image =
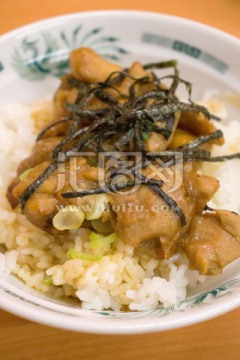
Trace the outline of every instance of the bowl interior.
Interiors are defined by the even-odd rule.
[[[240,80],[239,65],[237,61],[240,57],[240,42],[232,37],[207,27],[177,18],[154,14],[130,12],[95,13],[77,14],[51,19],[20,29],[2,37],[0,44],[1,53],[0,62],[0,104],[15,102],[27,103],[53,95],[59,83],[59,77],[68,72],[68,54],[71,49],[82,46],[91,47],[104,56],[126,67],[135,60],[145,63],[177,58],[182,78],[193,83],[193,100],[201,99],[206,90],[216,89],[221,92],[240,92]],[[227,307],[235,306],[240,280],[239,267],[240,261],[236,261],[225,269],[222,275],[208,278],[206,282],[198,286],[186,301],[178,307],[147,312],[114,314],[113,312],[86,312],[80,309],[77,304],[54,299],[30,289],[13,276],[5,273],[0,274],[0,288],[4,301],[0,303],[6,309],[39,321],[49,323],[59,326],[73,329],[98,332],[135,332],[156,330],[174,327],[209,317]],[[96,316],[111,324],[105,330],[93,320]],[[89,321],[81,324],[77,320],[79,316]],[[233,115],[240,114],[239,109],[231,109]],[[179,96],[186,97],[186,91],[182,88]],[[203,303],[209,303],[204,309],[198,305]],[[62,318],[61,322],[57,316],[60,311]],[[120,323],[116,325],[113,320],[119,319]],[[185,315],[177,310],[184,310]]]

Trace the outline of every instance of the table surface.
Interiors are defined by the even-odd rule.
[[[213,360],[240,360],[240,329],[239,324],[240,308],[218,318],[185,328],[161,333],[125,336],[111,336],[80,334],[42,326],[17,317],[0,310],[0,360],[42,359],[46,360],[57,359],[96,359],[100,360],[107,359],[143,359],[147,357],[152,359],[175,360],[200,360],[204,359]],[[240,37],[240,28],[239,24],[240,12],[240,0],[203,0],[199,1],[189,0],[153,0],[149,1],[139,0],[116,0],[112,1],[106,0],[99,1],[89,0],[85,2],[78,0],[42,0],[38,2],[31,0],[0,0],[0,34],[25,24],[49,17],[68,13],[92,10],[117,9],[142,10],[160,12],[180,16],[205,23]]]

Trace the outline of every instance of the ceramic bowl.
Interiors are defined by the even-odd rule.
[[[125,66],[137,59],[145,63],[173,58],[178,60],[182,77],[189,80],[194,84],[193,97],[198,100],[206,89],[216,89],[222,91],[240,92],[240,73],[239,69],[240,49],[240,41],[234,37],[202,24],[179,18],[165,15],[143,12],[119,11],[77,13],[49,19],[26,26],[2,36],[0,40],[0,103],[3,104],[13,100],[26,103],[43,98],[46,93],[53,93],[59,82],[59,77],[68,72],[68,53],[73,48],[83,46],[91,47],[103,55]],[[142,312],[84,311],[75,305],[54,299],[30,289],[15,277],[1,271],[0,276],[0,307],[12,313],[37,322],[66,329],[84,332],[114,334],[129,334],[159,331],[181,327],[208,319],[236,308],[240,303],[240,262],[236,261],[225,269],[222,275],[210,278],[203,284],[198,286],[186,300],[175,306]]]

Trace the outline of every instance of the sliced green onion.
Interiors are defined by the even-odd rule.
[[[91,224],[94,230],[98,233],[108,234],[112,232],[113,230],[112,226],[110,221],[106,221],[104,222],[100,219],[94,219],[96,220],[91,220]]]
[[[91,242],[90,243],[90,248],[93,250],[98,250],[103,252],[107,250],[105,249],[110,245],[117,240],[118,237],[116,233],[112,233],[112,234],[106,237],[100,234],[96,234],[95,232],[91,232],[89,238]]]
[[[96,232],[91,232],[90,237],[89,235],[90,244],[90,248],[96,252],[95,254],[88,254],[80,252],[73,248],[68,250],[67,254],[67,258],[71,260],[74,259],[79,259],[89,261],[97,261],[101,259],[104,255],[104,251],[106,251],[108,246],[118,239],[118,237],[116,233],[114,233],[106,237],[100,234],[94,233]]]
[[[90,246],[91,250],[98,251],[98,252],[102,251],[104,247],[105,247],[103,243],[104,237],[103,235],[95,233],[96,232],[91,232],[89,238],[90,242]]]
[[[67,258],[71,260],[74,259],[78,259],[90,261],[95,261],[100,260],[103,256],[102,252],[96,255],[90,254],[85,254],[80,252],[73,248],[71,250],[70,248],[67,254]]]
[[[98,194],[93,197],[93,201],[95,201],[91,204],[92,206],[92,207],[91,211],[87,211],[85,214],[87,220],[91,220],[98,219],[102,216],[102,214],[107,206],[108,200],[107,196],[104,194]]]
[[[145,142],[148,138],[149,138],[150,134],[151,133],[145,131],[143,132],[142,133],[142,137]]]
[[[91,250],[97,251],[102,250],[104,246],[102,242],[100,241],[102,240],[93,240],[92,242],[91,240],[90,246]]]
[[[75,206],[69,205],[62,209],[54,216],[53,221],[53,226],[57,229],[62,231],[65,230],[72,230],[80,228],[85,218],[85,216],[84,212],[77,207]]]
[[[46,277],[42,280],[43,284],[48,285],[49,286],[53,284],[53,281],[52,276],[48,276]]]
[[[89,240],[92,241],[98,241],[104,239],[104,235],[98,234],[94,232],[91,232],[89,236]]]
[[[29,175],[30,171],[31,173],[33,169],[31,168],[30,168],[26,170],[19,176],[20,181],[26,180],[24,179]]]
[[[113,243],[114,242],[118,239],[118,237],[117,233],[112,233],[112,234],[104,238],[104,240],[103,240],[105,244],[109,244],[108,245]]]

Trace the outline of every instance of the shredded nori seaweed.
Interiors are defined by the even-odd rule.
[[[137,165],[129,171],[137,180],[113,184],[109,183],[102,187],[78,192],[69,192],[61,195],[65,198],[83,197],[89,195],[106,193],[129,189],[136,186],[140,182],[159,195],[179,217],[183,227],[186,223],[186,217],[177,203],[162,190],[163,181],[148,178],[139,173],[140,168],[145,168],[156,159],[161,159],[161,167],[168,167],[180,162],[198,161],[217,162],[233,159],[240,159],[240,154],[236,154],[219,157],[212,157],[209,151],[199,149],[200,146],[212,140],[223,137],[223,133],[219,130],[209,135],[201,136],[185,145],[173,150],[169,150],[158,152],[145,152],[145,142],[149,137],[154,132],[162,135],[165,140],[169,139],[173,132],[175,121],[175,115],[180,112],[202,112],[207,119],[220,119],[212,114],[204,107],[196,104],[191,100],[191,91],[192,87],[190,83],[180,78],[176,60],[147,64],[142,67],[147,70],[173,68],[175,74],[159,77],[152,71],[149,76],[136,79],[128,74],[128,69],[113,73],[103,82],[88,84],[69,76],[68,81],[70,87],[79,89],[76,99],[74,104],[67,103],[65,107],[69,115],[47,126],[37,137],[38,142],[49,130],[63,123],[69,123],[67,134],[52,152],[52,162],[38,178],[26,188],[20,199],[20,204],[22,211],[27,201],[36,190],[58,167],[60,163],[67,161],[72,154],[78,151],[87,151],[92,150],[96,153],[106,151],[106,142],[113,141],[111,152],[127,151],[130,147],[142,154],[142,166]],[[179,101],[175,93],[180,84],[185,84],[189,97],[189,103]],[[128,77],[132,82],[128,96],[122,93],[115,87]],[[92,110],[89,106],[89,102],[94,98],[100,100],[103,105],[100,109]],[[151,85],[152,89],[141,95],[137,95],[138,88],[143,85]],[[172,81],[168,88],[162,84],[166,78]],[[118,99],[111,94],[118,94]],[[82,119],[86,125],[81,126]],[[121,167],[118,172],[121,174]]]

